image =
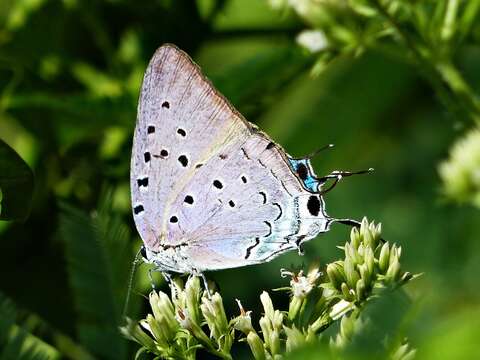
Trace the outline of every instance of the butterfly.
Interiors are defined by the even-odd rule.
[[[155,269],[164,273],[184,273],[202,275],[204,271],[225,269],[267,262],[289,250],[301,250],[304,243],[320,234],[328,231],[332,222],[337,221],[356,226],[356,221],[335,219],[327,215],[322,195],[331,188],[343,177],[357,173],[336,171],[324,177],[316,177],[309,158],[293,158],[284,149],[242,116],[213,86],[187,54],[173,45],[165,44],[156,51],[145,72],[139,100],[131,161],[131,196],[134,221],[144,244],[142,254],[145,260],[155,265]],[[334,181],[328,190],[322,188],[330,178]]]

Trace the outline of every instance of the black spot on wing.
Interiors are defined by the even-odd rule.
[[[250,257],[251,253],[251,252],[254,248],[260,244],[260,240],[257,236],[257,238],[255,238],[255,244],[250,246],[246,249],[246,252],[245,259],[248,259]]]
[[[161,108],[165,108],[169,109],[170,107],[170,105],[168,101],[164,101],[161,106],[163,107]]]
[[[270,222],[266,221],[263,222],[269,227],[269,233],[266,235],[264,236],[266,237],[270,236],[272,233],[272,226]]]
[[[179,156],[178,160],[184,168],[185,167],[188,165],[188,158],[184,155],[180,155],[182,156]]]
[[[263,204],[266,204],[267,198],[266,194],[262,191],[259,192],[259,193],[262,197]]]
[[[148,134],[154,133],[155,131],[155,127],[153,126],[148,126],[147,131]]]
[[[320,210],[321,204],[319,199],[318,196],[317,196],[311,195],[313,196],[310,196],[307,203],[307,207],[311,215],[316,216],[318,216]]]
[[[281,205],[277,203],[272,203],[272,205],[277,206],[279,210],[279,213],[278,216],[273,220],[276,221],[281,217],[283,213]]]
[[[141,178],[137,179],[137,183],[138,187],[148,187],[148,177],[144,177],[146,178]]]
[[[136,206],[135,206],[133,210],[134,210],[134,214],[136,215],[144,211],[144,209],[143,205],[138,205]]]
[[[191,195],[187,195],[186,197],[185,195],[184,202],[188,204],[193,204],[194,202],[194,200],[192,196]]]
[[[145,163],[149,162],[151,160],[151,156],[150,152],[145,152],[144,155],[144,159]]]
[[[186,135],[186,133],[184,129],[179,128],[178,130],[177,128],[177,132],[180,136],[185,137]]]
[[[214,180],[213,182],[213,186],[219,189],[222,189],[223,188],[223,184],[218,180]]]
[[[266,147],[267,150],[272,149],[274,147],[275,143],[273,142],[269,142]]]

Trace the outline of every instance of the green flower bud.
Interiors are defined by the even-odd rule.
[[[262,303],[266,317],[270,319],[272,318],[274,313],[274,309],[272,301],[268,293],[269,292],[263,291],[261,295],[260,294],[260,299]]]
[[[283,328],[285,332],[287,338],[286,341],[286,352],[290,352],[295,349],[300,347],[306,342],[306,338],[304,334],[294,326],[291,328],[284,326]]]
[[[144,332],[138,324],[127,317],[126,320],[127,321],[126,325],[120,328],[121,333],[127,338],[131,340],[135,341],[146,348],[151,350],[155,349],[155,343],[153,339]]]
[[[245,312],[241,303],[240,300],[236,299],[238,305],[240,310],[240,315],[233,319],[231,322],[233,325],[234,329],[238,330],[247,335],[251,332],[255,331],[252,325],[251,320],[250,311]]]
[[[388,268],[390,261],[390,246],[388,242],[385,242],[382,247],[380,252],[379,259],[379,267],[381,274],[385,274]]]
[[[354,288],[356,283],[360,277],[358,273],[355,269],[355,267],[351,259],[350,258],[346,258],[344,262],[344,270],[346,279],[348,284],[350,288]]]
[[[191,321],[198,323],[200,323],[200,313],[199,308],[200,310],[199,304],[201,296],[201,291],[200,281],[197,276],[191,276],[187,281],[185,285],[185,291],[184,289],[185,297],[185,306],[188,311],[190,315]]]
[[[271,324],[270,320],[265,317],[261,317],[259,321],[260,328],[261,328],[264,340],[267,343],[269,341],[270,335],[273,330],[271,326]]]
[[[228,331],[228,323],[224,308],[222,299],[219,293],[216,293],[211,296],[211,298],[203,297],[201,306],[200,306],[202,313],[206,320],[208,326],[209,326],[212,336],[218,341],[220,337]]]
[[[345,281],[345,278],[343,274],[343,270],[340,264],[336,263],[332,263],[327,265],[327,267],[326,271],[329,279],[332,284],[336,289],[340,289],[341,284]]]
[[[254,357],[257,360],[266,360],[264,347],[263,343],[258,335],[254,332],[250,332],[247,336],[247,341]]]
[[[350,241],[352,246],[356,249],[358,249],[359,244],[360,246],[361,240],[362,240],[359,232],[357,227],[353,227],[350,234]]]
[[[354,297],[350,290],[350,289],[346,283],[342,283],[341,285],[341,289],[344,299],[348,301],[353,301],[354,299]]]
[[[366,288],[365,283],[363,279],[359,279],[356,285],[356,296],[358,301],[360,301],[365,300],[367,296],[366,292]]]
[[[401,267],[400,269],[400,264],[397,257],[390,265],[385,276],[388,283],[392,283],[398,280],[400,273]]]
[[[272,332],[271,332],[269,337],[268,346],[272,355],[280,354],[281,349],[280,342],[280,338],[279,333],[278,331],[274,331]]]

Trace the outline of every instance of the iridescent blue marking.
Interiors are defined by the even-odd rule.
[[[316,176],[313,172],[309,159],[298,159],[288,158],[289,164],[293,172],[297,175],[304,185],[306,189],[310,190],[312,192],[318,192],[318,188],[320,184],[320,182]],[[302,174],[301,168],[299,172],[299,169],[303,166],[306,170],[302,179],[301,172]]]

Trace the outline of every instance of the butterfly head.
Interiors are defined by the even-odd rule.
[[[305,188],[311,192],[318,192],[320,187],[321,183],[315,174],[312,167],[309,159],[307,158],[300,159],[296,159],[288,157],[289,164],[292,170],[296,175],[302,182]]]

